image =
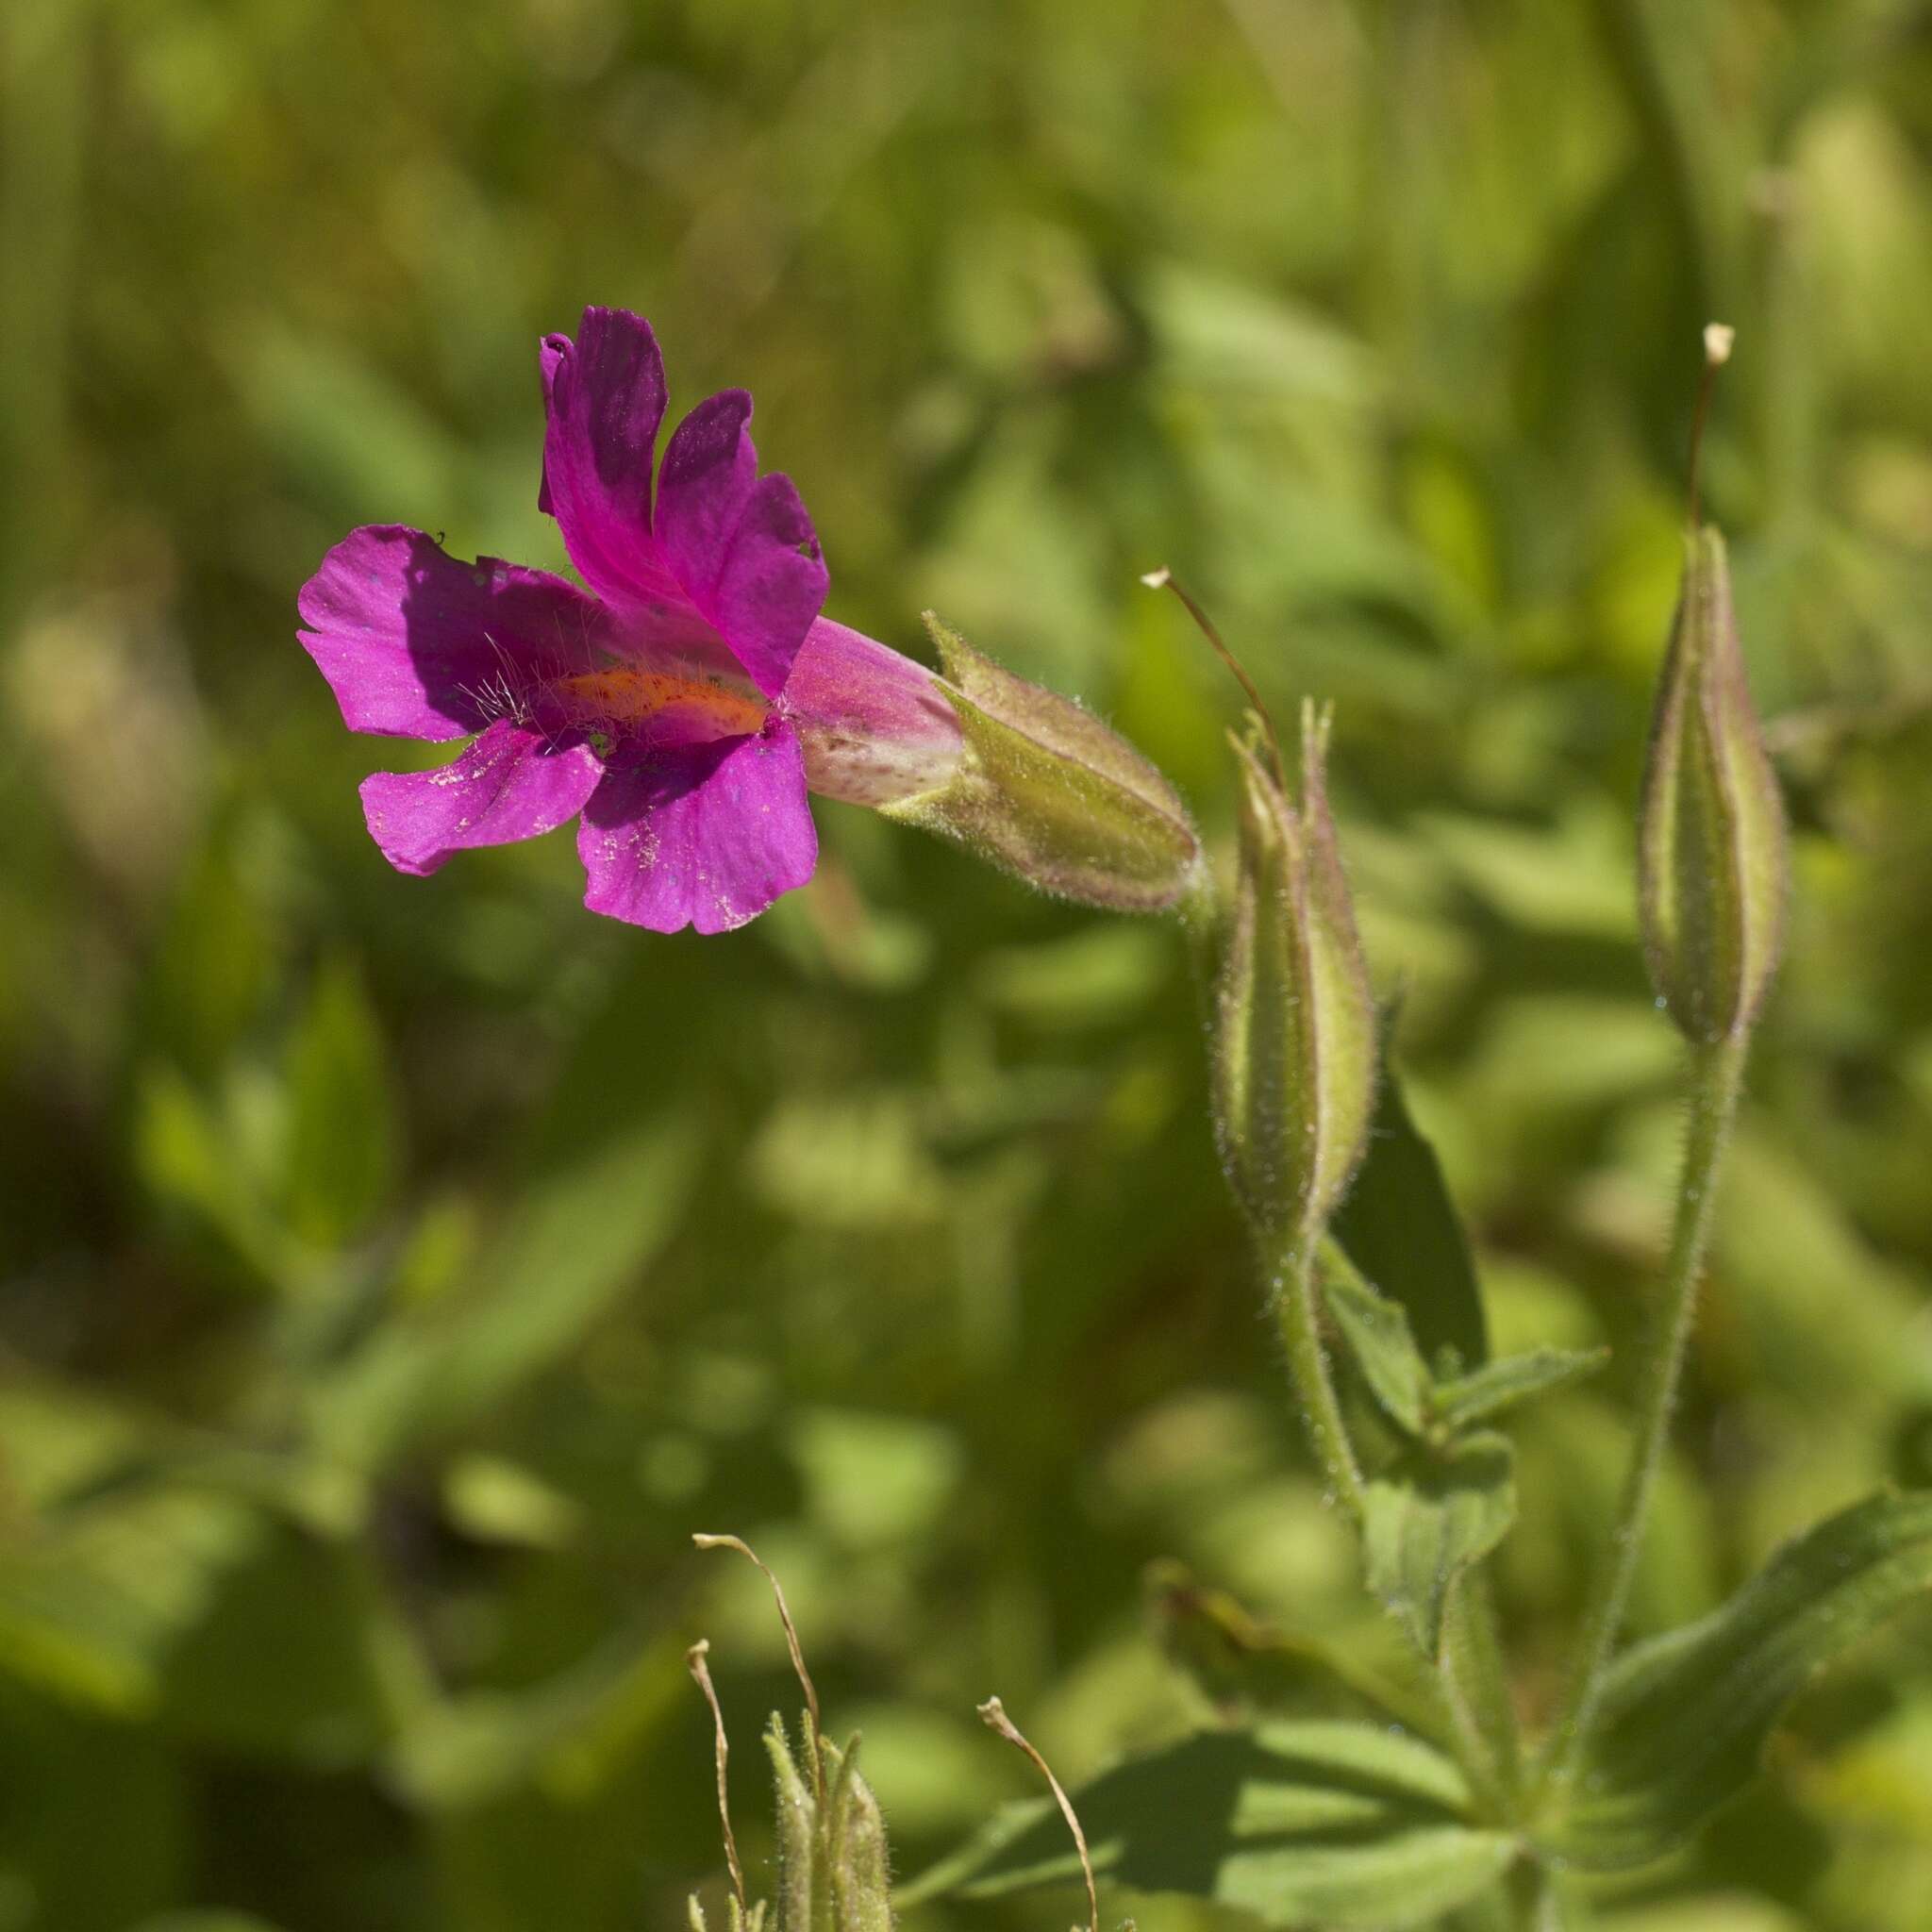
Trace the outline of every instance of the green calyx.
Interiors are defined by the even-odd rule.
[[[1781,947],[1788,868],[1784,809],[1748,690],[1735,619],[1725,546],[1720,532],[1705,526],[1689,537],[1685,579],[1658,690],[1647,756],[1640,824],[1640,912],[1650,973],[1660,1001],[1689,1038],[1707,1043],[1740,1035],[1754,1023],[1774,976]]]
[[[1113,731],[1076,704],[1004,671],[928,611],[924,620],[942,661],[942,691],[958,718],[965,745],[956,772],[944,786],[882,808],[887,815],[955,838],[995,864],[1050,893],[1106,909],[1139,912],[1171,909],[1185,898],[1199,870],[1200,845],[1184,806],[1162,774]]]
[[[886,1833],[876,1799],[857,1769],[857,1738],[842,1750],[813,1734],[808,1716],[803,1724],[807,1754],[816,1749],[819,1777],[804,1775],[791,1753],[783,1724],[775,1715],[764,1737],[775,1775],[780,1855],[780,1888],[776,1932],[891,1932],[893,1923]]]
[[[1324,787],[1329,718],[1307,705],[1303,711],[1301,800],[1291,804],[1255,731],[1235,742],[1241,775],[1238,876],[1219,990],[1214,1066],[1218,1132],[1230,1182],[1252,1222],[1275,1252],[1313,1238],[1337,1206],[1362,1155],[1374,1096],[1376,1056],[1375,1014]]]

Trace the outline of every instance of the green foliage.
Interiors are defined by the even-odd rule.
[[[1401,1621],[1421,1654],[1434,1659],[1441,1649],[1443,1616],[1450,1588],[1460,1574],[1497,1546],[1513,1523],[1516,1512],[1514,1445],[1499,1435],[1481,1433],[1462,1439],[1443,1453],[1425,1448],[1410,1453],[1368,1485],[1364,1501],[1364,1549],[1367,1584]]]
[[[1269,1924],[1391,1928],[1423,1924],[1488,1890],[1515,1854],[1511,1839],[1470,1822],[1468,1794],[1451,1762],[1420,1741],[1374,1726],[1310,1721],[1206,1734],[1126,1762],[1072,1795],[1092,1848],[1096,1874],[1137,1890],[1182,1893],[1243,1908]],[[908,1905],[948,1890],[972,1898],[1078,1879],[1079,1867],[1058,1810],[1050,1803],[1016,1807],[958,1854],[922,1876],[904,1895]]]
[[[1434,1151],[1415,1124],[1385,1048],[1365,1158],[1333,1222],[1332,1232],[1359,1273],[1395,1301],[1428,1361],[1449,1348],[1465,1368],[1482,1364],[1489,1354],[1482,1305],[1467,1241]]]
[[[1078,695],[1172,777],[1223,874],[1233,853],[1236,695],[1178,611],[1136,582],[1163,562],[1199,592],[1275,713],[1334,698],[1333,805],[1377,996],[1399,1004],[1365,1156],[1334,1229],[1362,1279],[1401,1308],[1435,1391],[1419,1438],[1346,1361],[1344,1392],[1372,1470],[1493,1424],[1517,1444],[1517,1526],[1487,1564],[1525,1715],[1547,1713],[1616,1490],[1682,1125],[1680,1046],[1640,967],[1630,889],[1645,725],[1677,580],[1697,328],[1740,327],[1706,437],[1705,508],[1727,532],[1740,640],[1791,823],[1792,915],[1723,1192],[1685,1394],[1626,1624],[1640,1644],[1713,1615],[1794,1534],[1891,1482],[1924,1487],[1932,1398],[1932,405],[1919,373],[1932,292],[1932,125],[1922,0],[1368,6],[714,3],[0,4],[0,1927],[118,1932],[194,1909],[300,1932],[615,1932],[727,1916],[706,1729],[679,1659],[708,1630],[727,1710],[791,1697],[766,1596],[693,1563],[688,1531],[730,1519],[784,1570],[830,1708],[853,1714],[902,1871],[920,1872],[1030,1782],[971,1715],[999,1687],[1072,1787],[1224,1711],[1396,1724],[1451,1746],[1301,1442],[1215,1168],[1184,933],[1051,903],[940,841],[821,804],[821,879],[729,940],[652,941],[587,916],[567,835],[401,879],[369,847],[355,786],[416,752],[350,736],[293,636],[295,590],[350,525],[401,518],[475,553],[567,567],[536,499],[537,341],[594,298],[645,309],[664,339],[676,412],[725,383],[753,389],[762,458],[795,476],[832,562],[830,614],[917,652],[929,602],[1018,676]],[[1573,1912],[1619,1932],[1918,1932],[1932,1885],[1932,1667],[1912,1608],[1790,1706],[1752,1792],[1641,1875],[1576,1876]],[[1036,1932],[1069,1922],[1071,1894],[925,1903],[907,1932]],[[1157,1559],[1185,1563],[1202,1606],[1158,1643],[1131,1613],[1137,1579]],[[731,1767],[747,1871],[771,1872],[764,1769],[751,1747]],[[1231,1907],[1147,1898],[1141,1932],[1224,1932]],[[1592,1381],[1547,1374],[1609,1346]]]
[[[1469,1374],[1452,1377],[1436,1385],[1431,1393],[1433,1413],[1450,1429],[1457,1432],[1471,1424],[1490,1418],[1524,1401],[1561,1389],[1600,1370],[1607,1359],[1607,1350],[1578,1350],[1545,1347],[1494,1360]]]
[[[1599,1726],[1589,1747],[1576,1797],[1556,1828],[1555,1841],[1566,1860],[1607,1867],[1655,1860],[1680,1847],[1712,1811],[1737,1798],[1757,1770],[1765,1744],[1791,1700],[1819,1672],[1912,1602],[1932,1595],[1932,1495],[1879,1496],[1838,1515],[1778,1551],[1764,1569],[1711,1617],[1639,1647],[1621,1659],[1609,1682]]]

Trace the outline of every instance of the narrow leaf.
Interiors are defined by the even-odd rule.
[[[1471,1374],[1441,1383],[1433,1392],[1436,1416],[1456,1430],[1493,1415],[1516,1404],[1596,1373],[1610,1359],[1608,1348],[1583,1350],[1542,1348],[1498,1359]]]
[[[1395,1929],[1427,1924],[1491,1887],[1514,1855],[1513,1840],[1468,1822],[1469,1790],[1457,1769],[1431,1746],[1370,1724],[1312,1721],[1203,1734],[1116,1767],[1074,1795],[1100,1875],[1127,1888],[1189,1895],[1248,1910],[1270,1925]],[[900,1898],[906,1905],[945,1894],[984,1898],[1040,1886],[1078,1884],[1080,1867],[1057,1809],[1047,1801],[1012,1808],[962,1850],[915,1882]]]
[[[1367,1485],[1364,1499],[1365,1560],[1369,1586],[1400,1620],[1420,1651],[1430,1659],[1440,1655],[1443,1608],[1450,1584],[1460,1571],[1491,1551],[1510,1527],[1516,1509],[1513,1445],[1498,1434],[1471,1436],[1443,1457],[1419,1450]]]
[[[528,1187],[499,1240],[489,1274],[473,1288],[422,1310],[397,1310],[310,1392],[314,1434],[331,1452],[372,1467],[428,1436],[453,1431],[564,1357],[625,1292],[634,1288],[652,1257],[674,1231],[695,1175],[697,1146],[691,1120],[676,1112],[615,1137]]]
[[[1322,1282],[1325,1302],[1374,1396],[1389,1416],[1412,1435],[1422,1435],[1427,1422],[1431,1384],[1428,1369],[1414,1342],[1407,1315],[1402,1306],[1380,1293],[1356,1271],[1345,1253],[1332,1242],[1323,1257]]]
[[[1785,1707],[1814,1674],[1914,1599],[1932,1590],[1932,1491],[1869,1498],[1781,1548],[1763,1571],[1709,1618],[1637,1647],[1618,1662],[1610,1679],[1569,1815],[1553,1844],[1560,1856],[1579,1865],[1605,1870],[1657,1859],[1689,1840],[1705,1819],[1745,1788]]]
[[[300,1236],[320,1245],[335,1245],[357,1235],[380,1207],[394,1179],[398,1133],[397,1113],[381,1028],[360,975],[346,959],[324,966],[291,1041],[287,1063],[291,1115],[286,1191],[288,1218]]]
[[[1388,1050],[1385,1032],[1382,1071],[1365,1158],[1332,1223],[1332,1232],[1362,1275],[1405,1307],[1417,1343],[1432,1362],[1444,1348],[1453,1348],[1463,1366],[1475,1367],[1488,1358],[1487,1334],[1473,1259],[1434,1151],[1413,1124]]]

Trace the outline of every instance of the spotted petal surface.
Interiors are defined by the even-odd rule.
[[[584,810],[577,844],[590,879],[585,903],[592,909],[663,933],[690,925],[704,935],[733,929],[759,914],[778,896],[808,882],[815,867],[818,849],[797,739],[784,720],[774,718],[758,733],[666,751],[608,771]]]

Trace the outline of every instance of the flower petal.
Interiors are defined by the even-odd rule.
[[[758,480],[756,448],[746,427],[753,408],[748,392],[732,389],[702,402],[681,423],[669,442],[659,475],[655,528],[663,558],[695,608],[716,629],[760,690],[771,697],[780,691],[828,588],[828,575],[810,517],[791,480],[778,473]]]
[[[797,739],[782,719],[773,718],[759,732],[655,754],[632,765],[610,769],[585,809],[577,844],[590,878],[585,902],[591,909],[663,933],[690,924],[705,935],[743,925],[783,893],[808,882],[816,866],[817,847]]]
[[[559,577],[486,558],[472,564],[449,557],[427,534],[400,525],[358,528],[333,548],[300,594],[301,641],[326,678],[351,730],[440,741],[471,735],[500,715],[516,714],[543,677],[592,663],[608,625],[597,603]]]
[[[754,406],[748,391],[731,388],[698,403],[681,421],[668,441],[659,471],[654,529],[668,563],[695,599],[713,589],[727,541],[735,529],[758,477],[756,448],[746,429]]]
[[[594,753],[582,742],[558,746],[542,735],[498,719],[449,765],[416,774],[375,774],[359,788],[369,830],[389,861],[401,872],[418,875],[432,873],[459,849],[516,841],[552,830],[575,815],[596,789],[604,768]]]
[[[584,309],[576,341],[556,334],[544,339],[541,357],[548,421],[540,507],[556,517],[573,562],[592,589],[611,603],[633,604],[660,598],[669,588],[650,539],[654,448],[667,400],[661,355],[649,323],[628,311],[593,307]]]
[[[802,739],[807,783],[814,792],[871,808],[886,805],[946,785],[958,766],[964,743],[958,719],[932,671],[857,630],[820,617],[812,624],[785,687],[784,707]]]

